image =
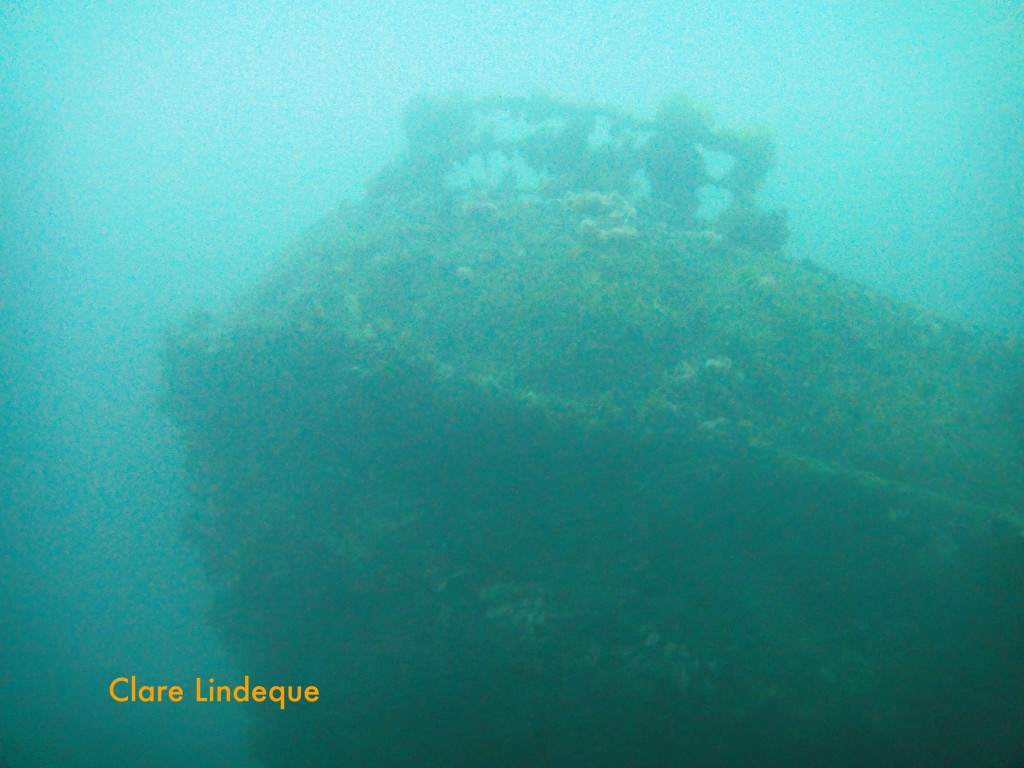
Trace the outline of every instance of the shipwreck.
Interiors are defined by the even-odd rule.
[[[776,150],[769,131],[724,129],[685,98],[671,99],[648,120],[607,107],[547,98],[485,99],[445,96],[409,105],[405,153],[369,181],[365,193],[305,235],[266,278],[222,318],[197,317],[170,333],[166,342],[167,406],[181,432],[195,502],[182,521],[216,595],[210,617],[244,672],[262,679],[306,681],[321,691],[316,704],[254,711],[253,751],[266,765],[437,766],[1002,766],[1024,745],[1024,353],[1020,340],[975,330],[785,255],[786,216],[757,202]]]

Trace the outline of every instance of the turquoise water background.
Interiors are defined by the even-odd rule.
[[[1024,11],[1014,2],[902,2],[885,3],[567,3],[481,4],[468,7],[421,3],[6,3],[0,11],[0,707],[0,766],[99,765],[205,766],[246,764],[244,709],[228,707],[117,707],[106,694],[111,678],[132,674],[167,683],[240,674],[203,623],[206,592],[193,557],[176,538],[176,514],[187,502],[176,435],[158,408],[161,392],[157,347],[164,330],[196,306],[219,309],[256,280],[290,241],[347,197],[401,148],[401,108],[420,93],[525,94],[539,88],[567,98],[600,100],[647,115],[672,92],[684,90],[730,125],[768,124],[777,132],[781,156],[762,198],[788,210],[793,235],[786,251],[957,319],[1000,332],[1024,332]]]

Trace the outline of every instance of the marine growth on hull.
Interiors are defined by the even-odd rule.
[[[368,183],[366,193],[307,234],[228,316],[176,328],[167,341],[168,406],[182,433],[195,500],[183,527],[202,557],[217,598],[210,617],[246,675],[319,687],[316,703],[252,711],[254,754],[268,766],[756,766],[999,765],[1011,755],[1024,713],[1024,359],[1020,342],[968,329],[785,256],[786,216],[756,201],[776,151],[769,131],[724,129],[684,97],[669,100],[648,120],[607,107],[545,98],[478,99],[450,96],[416,101],[406,111],[407,150]]]

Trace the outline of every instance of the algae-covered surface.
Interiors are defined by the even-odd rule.
[[[648,121],[593,104],[443,97],[409,107],[407,151],[368,185],[367,193],[308,234],[230,315],[177,329],[167,340],[168,404],[184,435],[196,502],[185,523],[218,597],[212,618],[247,672],[321,686],[321,701],[282,713],[256,710],[254,752],[269,765],[483,766],[1002,765],[1024,741],[1024,356],[1020,341],[971,330],[785,256],[785,215],[759,206],[756,195],[775,154],[768,132],[724,130],[684,98],[669,101]]]

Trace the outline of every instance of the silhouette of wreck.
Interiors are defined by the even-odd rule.
[[[182,433],[195,501],[183,527],[202,557],[215,597],[211,617],[244,673],[272,682],[320,686],[320,701],[283,712],[252,707],[254,752],[268,765],[503,766],[962,765],[999,765],[1012,752],[1024,714],[1024,361],[1020,340],[984,334],[785,256],[786,218],[755,199],[775,155],[769,132],[725,130],[685,98],[672,99],[649,121],[605,107],[546,98],[476,99],[450,96],[416,101],[406,112],[407,150],[369,183],[365,194],[303,237],[266,279],[222,319],[196,318],[166,340],[167,405]]]

